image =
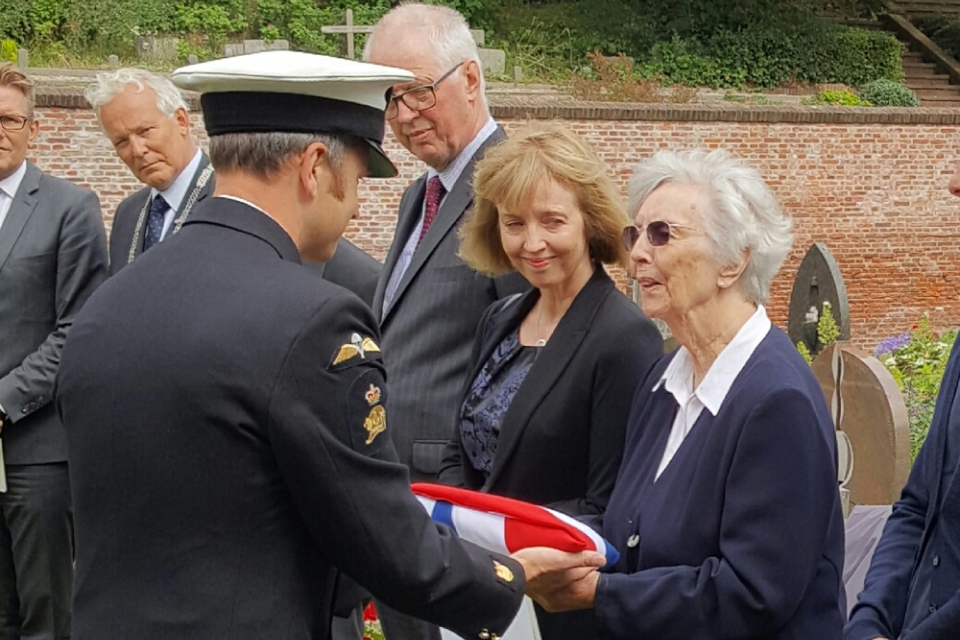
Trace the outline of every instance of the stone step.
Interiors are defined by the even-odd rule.
[[[939,99],[955,99],[960,100],[960,91],[957,87],[947,86],[946,87],[936,88],[914,89],[915,94],[922,100]]]
[[[946,80],[930,80],[924,79],[922,80],[915,80],[912,82],[907,83],[907,86],[915,91],[919,89],[937,89],[947,87],[954,89],[960,89],[960,86],[952,85]]]
[[[927,70],[936,70],[937,65],[933,63],[904,61],[902,65],[905,74],[909,74],[910,72],[920,70],[920,71]]]
[[[921,101],[921,107],[942,108],[960,108],[960,101],[942,102],[931,102]]]
[[[909,83],[912,80],[921,80],[925,81],[938,80],[942,80],[949,81],[949,75],[939,72],[939,70],[914,70],[912,71],[905,71],[905,82]]]

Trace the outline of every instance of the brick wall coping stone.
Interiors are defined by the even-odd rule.
[[[713,122],[896,125],[960,125],[960,108],[901,107],[845,107],[778,105],[747,105],[739,103],[674,104],[668,103],[644,104],[592,102],[531,102],[518,97],[492,96],[489,101],[493,117],[504,119],[559,119],[572,120]],[[51,86],[37,87],[36,106],[44,108],[89,109],[81,88],[74,86]],[[199,110],[198,94],[186,93],[187,103],[191,110]]]

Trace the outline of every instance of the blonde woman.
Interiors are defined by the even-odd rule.
[[[629,221],[603,163],[577,135],[557,124],[526,127],[487,153],[477,166],[474,181],[476,207],[461,231],[461,257],[477,271],[494,276],[516,270],[530,282],[534,289],[493,304],[482,319],[474,347],[471,371],[463,391],[461,407],[441,467],[440,482],[548,505],[572,515],[601,514],[606,506],[621,460],[626,421],[635,389],[662,351],[662,339],[652,322],[615,286],[602,264],[626,264],[627,254],[621,243],[622,229]],[[583,614],[546,615],[541,609],[539,619],[544,640],[593,637],[591,617]]]

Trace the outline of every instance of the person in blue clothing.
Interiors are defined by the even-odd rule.
[[[645,315],[665,321],[681,347],[659,361],[641,383],[628,419],[624,458],[605,514],[593,521],[622,554],[611,572],[589,574],[550,593],[533,595],[549,611],[592,608],[599,637],[614,639],[840,640],[844,623],[843,570],[843,520],[837,483],[835,430],[823,394],[811,371],[785,333],[772,325],[763,306],[769,295],[770,284],[790,250],[792,224],[758,173],[722,151],[661,151],[637,167],[630,185],[630,209],[636,222],[624,230]]]
[[[873,556],[864,584],[845,630],[844,640],[954,640],[960,637],[960,483],[956,482],[958,462],[960,458],[960,341],[956,341],[950,356],[935,407],[935,411],[927,438],[917,457],[900,499],[894,506]],[[960,168],[950,181],[949,190],[954,195],[960,197]]]

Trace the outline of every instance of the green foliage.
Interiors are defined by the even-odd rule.
[[[808,365],[812,365],[813,358],[808,348],[804,342],[801,341],[796,344],[797,349],[799,353],[807,363]]]
[[[912,107],[919,106],[920,102],[914,92],[902,83],[884,79],[879,79],[863,85],[860,90],[860,97],[868,101],[874,106],[893,106]]]
[[[0,61],[15,62],[17,61],[18,49],[17,43],[11,39],[4,39],[0,44]]]
[[[913,24],[946,52],[956,60],[960,60],[960,20],[955,18],[942,15],[933,15],[912,19]]]
[[[928,318],[924,317],[909,334],[889,339],[881,343],[876,354],[893,376],[904,395],[909,417],[912,458],[915,458],[928,433],[934,412],[936,400],[951,349],[956,339],[956,332],[949,332],[939,335],[932,331]]]
[[[871,106],[870,102],[862,99],[859,95],[847,90],[826,90],[818,93],[811,98],[803,100],[803,104],[823,105],[847,107],[850,106],[856,107],[861,106]]]
[[[818,320],[817,329],[817,335],[820,352],[835,343],[840,338],[840,331],[832,311],[832,305],[828,302],[824,300],[821,314]]]

